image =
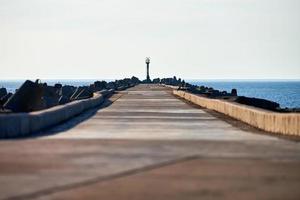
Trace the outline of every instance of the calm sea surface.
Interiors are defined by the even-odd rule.
[[[224,90],[230,92],[232,88],[236,88],[238,92],[238,95],[243,96],[261,98],[270,100],[279,103],[282,108],[287,107],[291,108],[300,107],[300,81],[200,81],[189,81],[189,83],[201,86],[202,85],[215,88],[222,91]]]
[[[224,90],[230,92],[232,88],[236,88],[238,91],[238,95],[242,95],[244,96],[262,98],[277,102],[283,107],[287,107],[291,108],[300,107],[300,81],[235,81],[228,81],[230,80],[222,81],[215,81],[211,80],[207,81],[194,80],[190,80],[189,83],[201,86],[202,85],[215,88],[222,91]],[[64,85],[72,85],[77,86],[88,85],[94,82],[96,80],[42,80],[42,82],[47,82],[49,86],[59,82]],[[0,87],[6,87],[8,91],[13,92],[20,87],[24,80],[10,80],[0,81]],[[105,81],[111,81],[110,79]]]

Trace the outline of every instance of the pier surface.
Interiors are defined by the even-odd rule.
[[[114,95],[106,103],[106,107],[92,109],[75,118],[31,138],[14,140],[0,140],[0,199],[154,199],[300,199],[300,143],[290,141],[267,135],[255,129],[221,115],[189,104],[173,96],[170,90],[158,85],[140,85]]]

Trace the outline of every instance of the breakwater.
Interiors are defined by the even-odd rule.
[[[26,81],[3,105],[0,115],[0,137],[14,137],[26,135],[41,130],[59,123],[68,119],[90,108],[100,105],[107,94],[112,94],[114,90],[123,90],[141,83],[154,84],[162,84],[172,89],[174,94],[203,107],[217,111],[244,122],[260,129],[270,132],[288,135],[300,135],[299,125],[300,127],[300,114],[296,112],[292,112],[281,109],[278,103],[262,99],[239,96],[237,90],[233,88],[231,92],[215,90],[216,89],[203,86],[197,86],[186,83],[181,79],[174,78],[155,79],[149,83],[146,81],[141,81],[134,77],[107,83],[104,81],[97,81],[89,86],[80,87],[68,86],[63,86],[59,84],[51,86],[37,82]],[[2,88],[4,97],[0,100],[4,99],[6,91]]]
[[[62,105],[55,106],[44,110],[26,113],[14,113],[4,114],[0,115],[0,138],[7,138],[25,136],[30,134],[52,126],[62,122],[82,113],[84,111],[102,104],[106,96],[111,94],[115,91],[111,90],[107,91],[98,92],[94,93],[94,96],[88,99],[78,100]]]
[[[30,134],[47,128],[67,120],[91,108],[101,105],[104,100],[104,98],[114,93],[115,90],[120,91],[134,86],[140,82],[136,77],[113,81],[108,83],[104,81],[97,81],[89,86],[83,86],[77,87],[66,85],[56,84],[53,86],[49,86],[45,83],[40,83],[39,80],[33,82],[28,80],[23,83],[21,87],[17,90],[15,94],[7,93],[6,88],[1,88],[0,105],[0,138],[7,138],[25,136]]]
[[[254,107],[233,102],[229,102],[224,100],[207,98],[188,92],[174,89],[173,94],[178,96],[193,103],[202,107],[206,108],[222,113],[231,117],[239,120],[262,130],[278,134],[297,136],[300,136],[300,113],[280,113]]]
[[[55,106],[60,105],[77,100],[86,99],[92,97],[94,92],[111,89],[118,90],[122,90],[140,83],[139,79],[135,77],[107,82],[105,81],[96,81],[88,86],[83,86],[63,85],[60,83],[55,83],[54,86],[49,86],[47,83],[43,83],[38,79],[34,82],[27,80],[17,89],[14,94],[10,92],[5,88],[0,88],[0,112],[29,112],[41,110],[49,108]]]

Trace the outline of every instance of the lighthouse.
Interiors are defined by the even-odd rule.
[[[149,70],[150,58],[148,57],[147,56],[145,62],[147,66],[146,67],[147,74],[146,77],[147,83],[150,83],[151,82],[149,74]]]

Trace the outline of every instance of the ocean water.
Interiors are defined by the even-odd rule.
[[[201,86],[202,85],[223,91],[231,92],[231,89],[234,88],[238,90],[238,95],[243,96],[261,98],[273,101],[279,103],[282,108],[288,107],[289,108],[300,108],[300,81],[267,81],[263,80],[257,81],[214,81],[209,80],[209,81],[192,80],[187,82],[192,84]]]
[[[238,95],[252,97],[267,99],[279,103],[282,108],[288,107],[289,108],[300,108],[300,81],[264,81],[266,80],[260,81],[238,81],[236,80],[232,81],[228,80],[224,81],[216,80],[188,80],[189,83],[201,86],[202,85],[209,87],[212,87],[219,90],[224,91],[224,90],[230,92],[232,88],[236,88],[238,92]],[[88,85],[94,82],[95,80],[86,79],[82,80],[52,80],[42,80],[42,82],[47,82],[48,85],[53,85],[56,83],[60,83],[64,85],[70,85],[79,86]],[[20,87],[24,80],[0,80],[0,87],[5,87],[9,92],[13,92]],[[104,81],[112,81],[107,79]]]

